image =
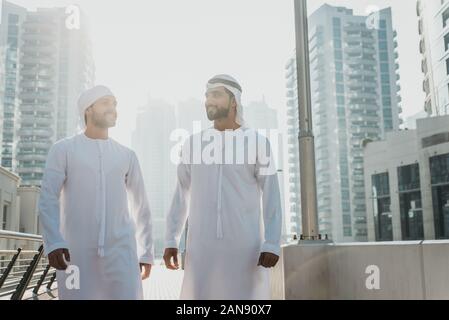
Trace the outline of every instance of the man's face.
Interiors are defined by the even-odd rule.
[[[227,118],[234,104],[234,99],[230,97],[230,95],[226,92],[224,87],[218,87],[213,89],[208,90],[205,95],[206,99],[205,105],[208,119],[212,121],[219,119]]]
[[[113,127],[116,125],[117,115],[117,109],[116,111],[117,103],[115,97],[111,96],[106,96],[96,101],[94,105],[87,109],[86,114],[87,118],[90,118],[93,125],[97,127],[105,129]]]

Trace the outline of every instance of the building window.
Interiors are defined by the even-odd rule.
[[[383,112],[383,114],[384,118],[388,118],[391,119],[392,117],[392,110],[390,109],[385,109],[384,107]]]
[[[421,54],[424,54],[426,50],[425,46],[425,42],[424,39],[421,39],[419,45],[419,49]]]
[[[8,28],[8,34],[11,36],[16,36],[16,38],[19,33],[19,29],[17,25],[9,25]]]
[[[380,61],[384,61],[382,62],[388,61],[388,53],[386,52],[381,52],[379,53]]]
[[[429,79],[426,79],[423,83],[423,90],[426,94],[427,95],[431,94],[430,93]]]
[[[436,239],[449,239],[449,184],[445,185],[436,186],[432,187],[432,197],[433,201],[434,215],[435,233]]]
[[[445,154],[429,158],[432,190],[432,195],[434,215],[435,233],[436,239],[449,239],[449,154]]]
[[[442,16],[443,28],[444,28],[448,25],[449,21],[449,8],[448,8],[443,12]]]
[[[342,178],[340,182],[341,186],[341,188],[344,188],[349,189],[349,179],[347,178]]]
[[[389,97],[384,97],[383,96],[382,101],[383,106],[390,106],[391,108],[391,98]]]
[[[390,187],[388,175],[388,171],[384,173],[376,174],[372,176],[371,181],[372,179],[373,189],[373,196],[378,197],[389,196],[390,194]]]
[[[401,192],[420,189],[419,164],[411,164],[413,165],[403,166],[398,168],[398,176],[399,188],[399,192]]]
[[[345,100],[344,96],[337,96],[337,104],[339,105],[343,105],[345,104]]]
[[[352,235],[352,231],[351,227],[345,227],[343,228],[344,232],[344,236],[347,237],[351,237]]]
[[[15,14],[9,14],[8,17],[8,24],[17,24],[19,21],[19,16]]]
[[[341,41],[341,30],[339,29],[335,29],[335,27],[333,31],[334,33],[334,40],[337,41]]]
[[[343,70],[343,63],[341,62],[335,62],[335,68],[337,72],[342,72]]]
[[[429,98],[429,100],[425,102],[425,110],[430,116],[433,112],[432,107],[432,102]]]
[[[389,131],[393,130],[393,124],[392,120],[385,120],[384,123],[385,130]]]
[[[342,84],[337,84],[336,87],[337,94],[344,94],[344,85]]]
[[[382,84],[388,84],[388,86],[390,82],[390,78],[389,74],[381,74],[381,80]]]
[[[6,230],[7,229],[7,225],[9,213],[9,206],[8,204],[4,204],[3,206],[2,219],[2,230]]]
[[[422,147],[425,148],[432,146],[449,142],[449,132],[443,132],[445,133],[441,133],[426,137],[422,139]]]
[[[397,169],[398,175],[398,184],[400,207],[401,224],[402,236],[402,240],[420,240],[424,239],[422,208],[420,185],[419,164],[411,164],[413,165],[402,166]]]
[[[337,49],[334,53],[335,59],[337,60],[341,60],[343,59],[342,52],[338,50]]]
[[[389,72],[389,67],[388,63],[382,63],[380,64],[381,70],[382,73],[386,73]]]
[[[334,17],[333,20],[333,26],[335,27],[339,27],[341,26],[341,22],[340,18],[338,18]]]
[[[445,51],[447,51],[449,48],[449,33],[444,36]]]
[[[423,222],[422,209],[421,198],[421,194],[420,190],[415,192],[408,192],[400,193],[399,197],[400,203],[401,224],[402,236],[402,240],[424,240]]]
[[[341,73],[336,73],[336,82],[343,82],[344,80],[343,74]]]
[[[385,95],[390,95],[391,93],[391,91],[390,86],[386,85],[382,85],[382,94]]]
[[[388,173],[382,173],[378,174],[372,175],[372,189],[373,209],[374,213],[375,235],[376,241],[393,241],[392,222],[392,215],[390,209],[391,200],[390,196],[389,181],[389,177]]]
[[[427,62],[425,59],[423,59],[421,65],[421,69],[424,74],[427,74],[428,71]]]

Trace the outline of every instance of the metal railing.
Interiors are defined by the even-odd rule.
[[[49,266],[47,258],[43,254],[42,236],[37,235],[20,233],[10,231],[0,230],[0,240],[23,242],[27,250],[20,247],[14,250],[0,250],[0,300],[5,299],[18,300],[31,298],[36,299],[45,294],[50,298],[55,298],[54,289],[52,286],[55,282],[56,276],[56,271]]]

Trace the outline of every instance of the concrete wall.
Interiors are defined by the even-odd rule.
[[[366,299],[449,299],[449,241],[421,241],[381,243],[377,242],[367,243],[355,243],[304,245],[291,245],[282,248],[282,261],[272,270],[272,299],[341,299],[345,300]],[[377,274],[379,287],[369,288]]]
[[[19,187],[20,178],[16,175],[0,167],[0,228],[1,230],[3,219],[3,205],[7,203],[10,207],[7,216],[7,222],[5,230],[24,233],[35,234],[39,234],[37,207],[40,191],[39,187]],[[31,241],[21,241],[13,239],[0,239],[0,249],[8,249],[12,250],[20,247],[23,249],[36,249],[36,243]]]
[[[329,273],[327,268],[328,264],[327,246],[319,245],[305,245],[301,246],[295,245],[290,245],[283,247],[280,259],[278,264],[272,271],[271,283],[272,293],[272,298],[277,300],[288,299],[328,299],[328,293]]]
[[[9,208],[7,213],[6,224],[6,229],[12,231],[19,231],[19,199],[17,195],[17,189],[19,185],[20,178],[16,175],[10,172],[2,167],[0,167],[0,229],[2,228],[3,222],[3,206],[8,204]],[[10,247],[12,243],[10,242],[11,240],[0,239],[0,249]]]
[[[19,187],[18,190],[18,194],[20,198],[20,232],[32,234],[40,234],[39,230],[38,221],[38,203],[40,192],[40,188],[36,187]]]

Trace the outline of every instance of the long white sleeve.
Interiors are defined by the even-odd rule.
[[[67,163],[65,147],[63,142],[59,142],[53,145],[48,154],[41,187],[41,192],[38,206],[40,225],[41,225],[45,252],[47,254],[57,249],[64,248],[68,248],[68,244],[63,237],[60,231],[60,194],[66,179],[66,167]]]
[[[262,206],[264,225],[264,241],[260,252],[269,252],[280,256],[280,246],[282,226],[282,210],[281,201],[278,178],[272,155],[272,152],[267,139],[268,149],[270,153],[268,163],[261,164],[258,159],[256,166],[256,177],[260,188],[262,192]],[[272,168],[271,170],[267,170],[268,166]]]
[[[130,169],[127,174],[126,182],[130,205],[132,214],[135,220],[139,262],[142,263],[154,264],[154,253],[152,231],[152,219],[143,178],[137,157],[134,152],[132,152]]]
[[[166,225],[165,244],[166,248],[178,248],[179,246],[181,236],[187,219],[188,213],[187,214],[190,188],[190,165],[181,162],[177,168],[177,184],[175,192],[167,218]]]

